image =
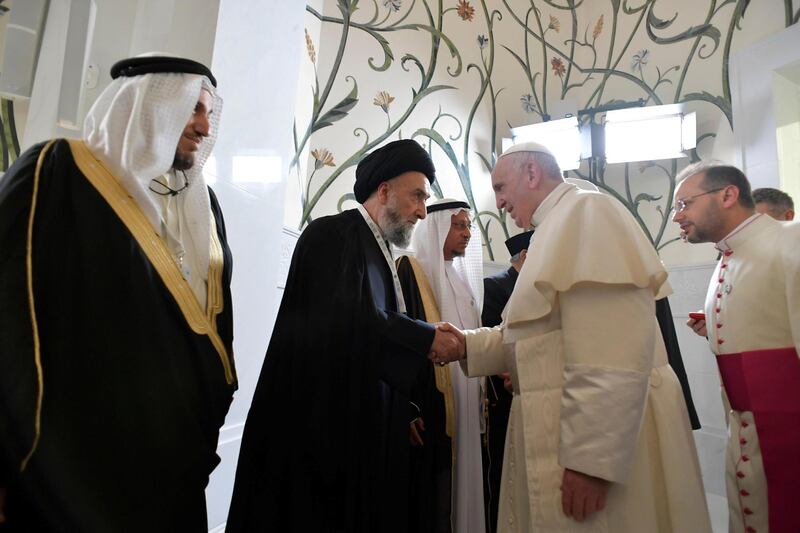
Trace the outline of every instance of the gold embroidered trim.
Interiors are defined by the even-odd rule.
[[[26,251],[26,266],[27,288],[30,316],[31,320],[34,351],[34,362],[37,373],[37,392],[34,425],[34,436],[30,451],[21,462],[20,471],[23,472],[26,468],[29,461],[37,448],[41,433],[41,414],[43,402],[43,369],[41,359],[41,350],[35,306],[33,286],[33,265],[32,261],[33,241],[33,227],[36,209],[41,170],[45,156],[56,140],[51,140],[42,149],[37,160],[34,176],[32,197],[27,230]]]
[[[114,211],[130,232],[156,270],[177,303],[189,326],[195,333],[207,336],[218,353],[223,366],[227,383],[232,385],[236,379],[230,359],[224,344],[216,331],[215,322],[212,318],[222,310],[221,272],[222,252],[216,233],[216,225],[212,223],[210,245],[211,258],[209,268],[207,312],[203,312],[190,286],[181,273],[166,245],[136,203],[103,164],[97,159],[81,140],[68,140],[69,144],[77,166]]]
[[[220,314],[224,308],[224,300],[222,284],[222,277],[224,265],[224,253],[217,232],[214,214],[210,212],[210,224],[211,230],[210,234],[209,249],[210,254],[207,287],[207,301],[206,318],[214,331],[216,332],[216,316]]]
[[[446,434],[453,439],[453,455],[455,459],[455,408],[454,395],[452,383],[451,370],[449,365],[442,366],[433,364],[437,389],[443,394],[445,400],[446,420]],[[425,273],[419,263],[413,257],[408,257],[414,273],[427,321],[432,323],[441,321],[441,315],[433,292],[430,286]]]

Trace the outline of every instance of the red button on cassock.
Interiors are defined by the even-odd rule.
[[[724,252],[724,254],[725,256],[729,256],[733,254],[733,251],[732,250],[728,250]]]
[[[716,295],[719,300],[722,296],[722,293],[717,293],[717,295]]]
[[[746,529],[746,533],[757,533],[757,530],[751,526],[748,526]]]
[[[741,490],[740,491],[740,495],[745,497],[750,495],[750,494],[747,490],[743,489]]]
[[[737,471],[736,474],[737,478],[741,479],[745,477],[745,474],[743,472],[739,471]]]
[[[740,441],[740,445],[744,445],[747,444],[748,441],[744,438],[740,438],[739,443]]]
[[[721,328],[723,325],[721,323],[717,323],[716,326],[717,328]]]
[[[742,461],[746,462],[750,460],[750,458],[746,455],[742,455],[741,458]]]
[[[722,339],[718,339],[717,341],[719,345],[723,344],[724,342],[724,340]]]
[[[743,513],[747,515],[752,515],[753,513],[753,511],[747,507],[746,506],[743,510]]]
[[[740,426],[741,424],[741,427],[745,428],[749,426],[749,425],[746,421],[742,420]]]

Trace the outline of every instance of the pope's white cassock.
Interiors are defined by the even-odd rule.
[[[721,373],[727,403],[730,407],[726,475],[731,533],[795,533],[800,531],[800,365],[798,357],[800,349],[800,222],[782,223],[766,215],[756,214],[746,220],[716,245],[722,255],[710,283],[705,305],[708,339]]]
[[[498,531],[647,533],[666,532],[704,533],[711,530],[694,442],[680,385],[669,364],[655,317],[655,299],[671,293],[660,258],[634,219],[620,202],[595,190],[581,190],[569,183],[561,183],[544,199],[531,218],[536,230],[501,326],[467,331],[467,368],[470,376],[484,376],[510,371],[514,389],[504,460]],[[563,515],[560,490],[564,467],[611,481],[605,508],[581,523]]]
[[[412,238],[412,248],[434,294],[439,308],[441,320],[452,323],[461,329],[471,329],[480,327],[483,281],[481,240],[478,236],[473,235],[463,257],[456,257],[451,261],[444,261],[443,250],[445,240],[451,227],[451,216],[460,213],[464,208],[435,210],[436,205],[444,205],[455,202],[449,198],[431,203],[427,217],[419,222]],[[480,378],[468,378],[458,364],[449,364],[455,407],[455,424],[452,507],[453,532],[462,533],[481,533],[485,530],[481,452],[481,427],[482,423],[481,382]]]

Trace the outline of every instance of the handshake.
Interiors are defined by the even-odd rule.
[[[428,355],[429,359],[433,362],[441,365],[467,357],[466,352],[465,336],[463,332],[451,324],[446,322],[436,323],[435,336]]]

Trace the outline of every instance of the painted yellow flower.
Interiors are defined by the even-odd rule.
[[[601,14],[594,28],[592,33],[593,39],[596,39],[601,33],[603,29],[604,23],[604,16],[605,15]]]
[[[312,40],[306,28],[305,31],[305,39],[307,51],[309,57],[312,63],[315,63],[316,57],[315,48]]]
[[[315,149],[311,151],[311,155],[315,160],[314,166],[316,171],[324,166],[336,166],[334,162],[333,154],[325,148]]]
[[[566,68],[563,61],[557,57],[552,57],[551,64],[553,72],[561,78],[566,72]]]
[[[459,0],[457,8],[457,12],[459,17],[465,21],[472,21],[474,17],[475,11],[474,7],[471,6],[468,0]]]
[[[380,107],[386,113],[388,113],[390,105],[395,99],[395,98],[385,91],[381,91],[374,97],[373,104]]]
[[[560,22],[557,18],[550,14],[549,19],[548,29],[553,29],[557,34],[560,30]]]

